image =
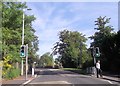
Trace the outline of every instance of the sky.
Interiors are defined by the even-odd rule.
[[[54,45],[58,40],[59,42],[59,31],[61,31],[65,29],[72,31],[77,31],[86,35],[85,37],[88,37],[92,35],[97,31],[93,29],[97,26],[93,25],[96,23],[94,21],[100,16],[104,17],[105,15],[107,18],[111,18],[110,23],[107,25],[112,25],[115,30],[113,31],[118,31],[118,3],[116,2],[27,2],[27,6],[32,9],[32,10],[28,13],[33,15],[37,18],[36,19],[32,24],[33,28],[36,30],[35,35],[37,35],[39,39],[39,51],[37,52],[40,56],[47,52],[52,52],[52,49]],[[89,48],[90,44],[93,41],[89,39],[86,43],[88,48]]]

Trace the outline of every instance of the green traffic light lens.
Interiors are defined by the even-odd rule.
[[[100,54],[96,54],[96,57],[100,57]]]
[[[22,56],[24,56],[24,53],[22,53]]]

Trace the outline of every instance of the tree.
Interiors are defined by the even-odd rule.
[[[13,53],[15,53],[15,52],[18,53],[17,57],[19,57],[19,51],[21,43],[22,27],[22,22],[23,24],[22,19],[23,9],[27,9],[28,7],[27,8],[26,3],[16,2],[4,2],[2,8],[2,19],[3,17],[2,22],[2,31],[3,35],[2,33],[3,50],[3,58],[6,54],[14,52]],[[36,20],[34,19],[36,18],[32,15],[26,15],[25,13],[25,43],[23,44],[28,44],[29,46],[29,53],[32,50],[34,50],[35,53],[33,54],[35,54],[38,49],[38,37],[34,35],[35,31],[33,27],[32,26],[32,21]],[[16,55],[15,56],[16,58]]]
[[[99,27],[95,28],[98,32],[94,32],[96,33],[92,36],[90,37],[88,37],[94,41],[94,42],[91,43],[91,46],[98,47],[100,47],[102,42],[103,42],[104,38],[108,36],[111,36],[113,34],[111,33],[113,30],[112,26],[108,25],[107,27],[106,24],[110,22],[110,18],[106,18],[106,16],[104,17],[99,16],[101,17],[97,18],[96,22],[95,20],[95,25]]]
[[[96,24],[94,25],[97,25],[97,28],[94,28],[99,32],[94,32],[96,33],[92,36],[90,38],[94,40],[91,44],[91,46],[98,47],[99,47],[101,55],[100,58],[102,62],[102,64],[101,64],[103,69],[106,70],[114,70],[114,69],[116,70],[118,66],[119,60],[118,62],[119,52],[119,47],[118,43],[119,43],[118,39],[119,35],[118,35],[119,33],[119,31],[117,35],[114,31],[113,33],[113,29],[111,25],[108,25],[109,22],[110,24],[110,18],[102,17],[100,15],[99,19],[98,17],[96,22],[95,20]]]
[[[64,30],[62,31],[61,31],[59,35],[59,39],[60,41],[55,43],[55,45],[53,49],[53,53],[54,55],[59,54],[60,62],[62,63],[63,67],[77,67],[83,64],[85,61],[87,57],[86,49],[87,51],[86,45],[85,43],[87,39],[86,39],[84,34],[83,36],[83,34],[76,31],[72,32],[73,31]]]
[[[103,64],[103,66],[106,62],[108,67],[106,67],[107,69],[108,70],[116,72],[119,71],[120,59],[120,47],[119,42],[120,44],[120,37],[119,39],[120,35],[119,30],[117,33],[113,35],[108,37],[104,40],[102,44],[103,46],[101,46],[105,61],[107,61]],[[107,46],[104,46],[105,44]]]
[[[39,65],[42,67],[53,67],[54,63],[53,58],[53,56],[48,52],[44,54],[40,57]]]
[[[22,28],[23,20],[22,22],[23,9],[27,9],[26,3],[16,2],[3,2],[2,5],[2,57],[6,57],[10,55],[11,57],[11,64],[13,64],[17,62],[21,62],[20,53],[20,49],[22,34]],[[29,64],[33,62],[33,61],[36,57],[37,56],[36,52],[38,51],[38,37],[33,33],[35,33],[35,29],[32,27],[32,23],[36,18],[35,19],[34,15],[29,15],[25,14],[25,35],[24,35],[25,37],[24,44],[28,44],[29,48]]]

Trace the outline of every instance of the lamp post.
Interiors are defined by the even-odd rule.
[[[32,10],[30,9],[23,9],[23,19],[22,32],[22,45],[24,45],[24,31],[25,23],[24,25],[25,17],[25,13],[24,15],[25,10]],[[21,75],[23,75],[23,59],[22,57],[21,66]],[[27,46],[28,46],[28,45],[27,44]],[[26,58],[27,58],[27,57],[26,56]],[[26,61],[27,61],[27,60],[26,59]]]
[[[22,32],[22,45],[24,45],[24,13],[25,9],[23,9],[23,19]],[[23,59],[22,57],[21,66],[21,75],[23,75]]]
[[[24,16],[25,9],[23,9],[23,23],[22,34],[22,45],[24,45],[24,22],[25,14]]]

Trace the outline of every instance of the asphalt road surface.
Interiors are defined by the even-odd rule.
[[[70,86],[79,86],[80,84],[83,85],[88,85],[86,86],[94,85],[98,86],[99,85],[103,85],[107,86],[105,85],[109,86],[113,83],[111,82],[110,81],[98,78],[89,76],[87,75],[77,74],[69,71],[65,71],[57,69],[36,69],[37,77],[29,83],[27,84],[30,86],[37,86],[35,85],[40,86],[44,85],[43,86],[47,85],[49,86],[53,86],[57,84],[57,86],[61,86],[65,85]]]

